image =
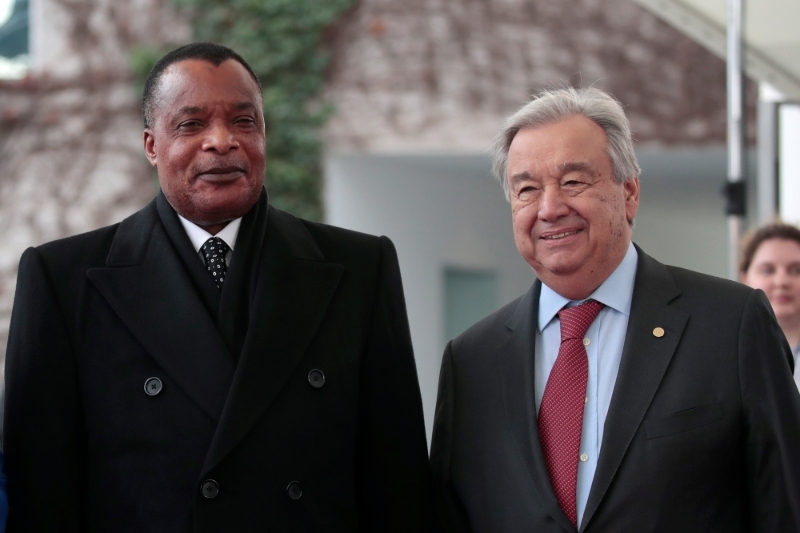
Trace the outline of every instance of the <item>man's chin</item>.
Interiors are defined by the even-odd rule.
[[[176,208],[177,212],[186,219],[201,227],[212,226],[226,223],[246,215],[257,201],[259,194],[246,195],[241,193],[230,198],[198,199],[180,210]]]
[[[252,204],[248,206],[221,206],[209,209],[197,210],[191,213],[191,217],[183,217],[201,227],[225,224],[231,221],[244,216],[252,208]]]
[[[581,268],[584,262],[579,258],[570,253],[554,254],[532,264],[534,270],[541,279],[540,271],[544,275],[568,276],[577,273]]]

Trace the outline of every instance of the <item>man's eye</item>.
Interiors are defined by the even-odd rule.
[[[517,192],[516,195],[518,199],[524,201],[528,201],[534,198],[539,191],[540,190],[532,186],[521,187]]]
[[[191,129],[200,127],[200,122],[195,120],[190,120],[192,121],[186,121],[179,124],[178,127],[180,129]]]
[[[242,117],[238,119],[234,122],[238,125],[245,126],[251,126],[255,124],[255,120],[251,117]]]

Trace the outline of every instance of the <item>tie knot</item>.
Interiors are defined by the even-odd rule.
[[[583,338],[590,326],[604,306],[603,304],[594,300],[590,300],[582,304],[574,307],[561,309],[558,314],[560,320],[561,334],[561,342],[570,339]]]
[[[228,245],[219,237],[211,237],[202,246],[201,250],[208,263],[211,259],[215,263],[220,260],[224,261],[225,256],[229,249]]]

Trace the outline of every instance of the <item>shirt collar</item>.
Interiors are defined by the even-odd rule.
[[[638,254],[632,242],[631,242],[624,258],[612,273],[587,299],[593,299],[629,317],[638,260]],[[573,302],[558,294],[543,283],[539,299],[538,322],[538,331],[540,334],[562,308]]]
[[[180,221],[194,247],[195,251],[199,253],[204,243],[210,238],[214,236],[195,224],[186,219],[180,215],[177,215]],[[241,217],[231,221],[219,232],[215,235],[225,242],[232,251],[234,248],[242,219]]]

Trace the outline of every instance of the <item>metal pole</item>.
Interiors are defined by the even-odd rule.
[[[743,174],[744,162],[742,49],[742,0],[728,0],[727,51],[727,86],[728,136],[728,179],[726,188],[729,241],[728,272],[730,279],[738,279],[737,269],[739,242],[741,235],[745,203]]]
[[[775,221],[777,213],[777,115],[778,105],[776,101],[767,99],[764,95],[766,83],[761,83],[759,90],[759,100],[757,112],[757,159],[758,163],[757,186],[757,217],[758,225],[764,225]]]

